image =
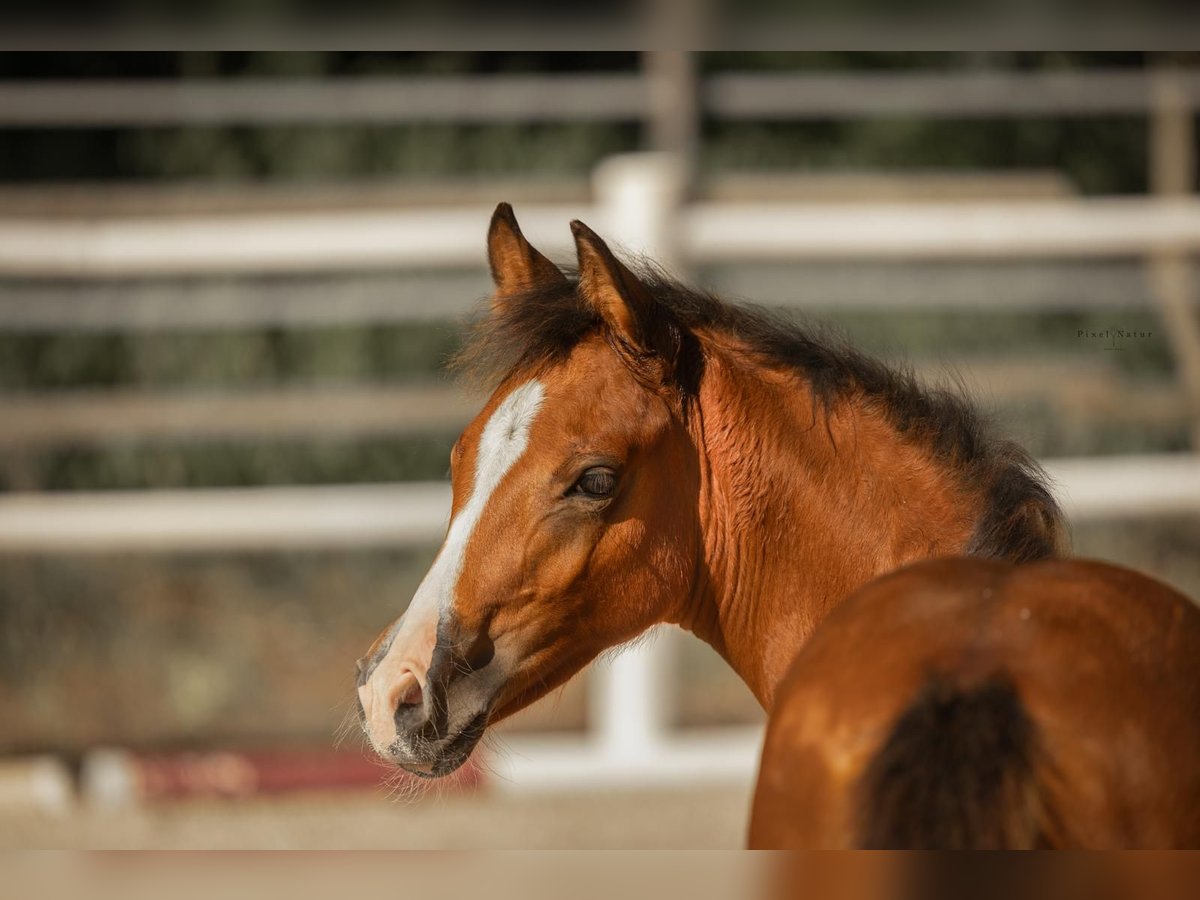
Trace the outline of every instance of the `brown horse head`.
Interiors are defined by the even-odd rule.
[[[510,361],[488,403],[457,440],[451,455],[452,513],[444,543],[404,614],[380,636],[359,665],[358,687],[363,723],[373,747],[385,758],[418,775],[444,775],[463,763],[489,723],[507,717],[564,682],[604,649],[625,642],[659,621],[675,621],[692,587],[700,537],[696,510],[700,476],[695,452],[682,419],[684,399],[677,380],[681,334],[657,314],[646,288],[584,224],[573,223],[580,272],[576,284],[527,242],[507,204],[499,206],[490,225],[487,247],[495,288],[489,319],[504,325],[495,334],[546,327],[538,306],[560,304],[582,318],[557,353],[550,338],[537,341],[543,352]],[[505,347],[483,345],[488,355],[503,359]]]
[[[495,294],[463,357],[468,367],[498,388],[453,448],[453,511],[446,541],[404,615],[385,632],[360,664],[359,697],[370,741],[383,756],[421,775],[445,774],[464,761],[488,723],[507,716],[559,685],[599,653],[662,621],[680,624],[717,648],[766,707],[796,652],[826,612],[868,579],[917,559],[963,553],[1021,561],[1054,555],[1065,534],[1055,502],[1028,453],[990,436],[968,405],[947,392],[927,392],[910,376],[807,329],[682,286],[646,267],[632,272],[585,225],[573,223],[580,272],[571,280],[524,239],[507,205],[494,214],[487,241]]]

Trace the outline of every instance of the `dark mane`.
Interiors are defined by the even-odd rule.
[[[924,442],[936,457],[959,468],[968,483],[987,485],[986,509],[966,550],[971,555],[1023,561],[1055,556],[1060,550],[1066,530],[1060,511],[1035,460],[1017,444],[996,437],[982,416],[958,393],[923,386],[909,370],[892,367],[856,349],[843,338],[797,324],[761,308],[728,304],[714,295],[686,287],[645,264],[636,271],[670,323],[683,334],[692,335],[697,330],[716,330],[737,339],[768,363],[796,369],[809,384],[817,400],[826,407],[850,394],[858,394],[882,410],[899,431]],[[494,385],[512,373],[562,361],[582,339],[602,326],[599,316],[578,296],[573,280],[568,285],[530,291],[474,319],[466,344],[451,363],[451,369],[476,384]],[[702,347],[684,357],[678,377],[684,391],[700,382],[704,361]]]

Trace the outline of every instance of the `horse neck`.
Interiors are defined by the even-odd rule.
[[[766,708],[794,656],[817,624],[844,597],[875,576],[917,559],[964,552],[983,502],[962,484],[963,479],[916,442],[904,439],[881,412],[854,396],[823,407],[797,373],[760,367],[733,353],[710,352],[691,425],[701,463],[700,515],[705,563],[683,624],[715,647],[731,664]]]

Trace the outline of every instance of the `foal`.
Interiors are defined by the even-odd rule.
[[[570,278],[525,241],[508,205],[499,206],[490,225],[487,250],[496,292],[458,366],[495,390],[451,451],[452,514],[444,544],[404,614],[384,631],[359,663],[358,690],[364,728],[380,756],[425,777],[448,774],[464,762],[486,728],[561,685],[595,656],[660,622],[679,623],[715,647],[770,710],[789,665],[821,620],[845,597],[873,578],[916,560],[962,554],[1020,562],[1053,557],[1066,543],[1062,518],[1034,463],[1020,448],[989,437],[969,408],[953,395],[922,390],[910,377],[827,339],[622,264],[587,226],[574,222],[579,275]]]

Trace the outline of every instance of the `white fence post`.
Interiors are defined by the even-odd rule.
[[[687,183],[687,169],[675,154],[661,152],[610,156],[596,168],[593,180],[596,203],[601,211],[609,233],[602,235],[616,251],[646,256],[668,269],[678,268],[682,256],[679,235],[679,213]]]
[[[657,629],[654,634],[592,669],[591,682],[592,733],[604,754],[616,759],[644,759],[663,747],[672,703],[675,635]],[[597,168],[594,178],[596,198],[608,233],[602,236],[621,254],[643,255],[670,269],[678,265],[678,213],[686,183],[686,170],[675,155],[667,153],[640,153],[611,157]]]

